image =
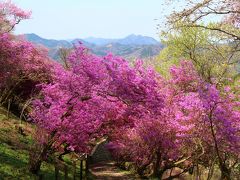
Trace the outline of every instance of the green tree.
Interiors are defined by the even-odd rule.
[[[234,78],[237,74],[237,66],[239,62],[240,53],[237,49],[239,48],[239,44],[234,43],[230,43],[223,40],[223,36],[218,33],[218,32],[207,29],[197,27],[193,27],[185,26],[184,23],[178,23],[175,28],[170,31],[161,33],[161,38],[166,47],[163,51],[161,51],[158,57],[159,67],[170,67],[171,64],[176,64],[179,60],[184,59],[191,60],[195,66],[201,76],[208,82],[212,83],[214,82],[219,84],[227,82],[228,78]]]

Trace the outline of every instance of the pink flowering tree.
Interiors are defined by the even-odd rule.
[[[222,94],[214,85],[210,86],[206,86],[199,94],[202,101],[203,106],[203,118],[202,122],[206,127],[204,131],[203,142],[207,147],[210,151],[214,152],[213,155],[217,158],[217,163],[221,171],[223,179],[231,179],[232,170],[239,164],[239,160],[240,136],[239,134],[240,130],[240,120],[239,103],[236,96],[228,90]],[[205,136],[208,134],[210,136]]]
[[[167,178],[175,178],[186,172],[190,172],[200,164],[212,169],[216,161],[222,173],[222,178],[230,178],[232,169],[239,163],[239,137],[240,124],[239,117],[239,103],[236,96],[227,88],[225,89],[229,92],[222,93],[213,85],[208,84],[201,80],[191,63],[187,61],[182,61],[180,67],[172,67],[170,71],[172,77],[170,80],[162,81],[161,93],[164,94],[164,107],[159,109],[159,113],[152,117],[145,116],[141,119],[136,120],[134,126],[126,129],[127,133],[116,137],[111,143],[110,147],[117,158],[134,162],[141,175],[150,166],[152,176],[163,178],[164,173],[170,170],[172,173],[168,174]],[[182,169],[180,172],[174,172],[175,167]]]
[[[181,113],[186,115],[187,114],[193,128],[187,133],[198,142],[197,147],[201,147],[204,153],[203,153],[198,157],[198,161],[208,167],[213,168],[215,160],[217,159],[217,163],[222,173],[222,178],[231,179],[231,170],[234,169],[239,162],[239,152],[236,150],[239,149],[240,116],[239,108],[239,98],[236,92],[231,91],[231,87],[226,87],[223,92],[217,89],[215,85],[205,83],[197,76],[196,71],[193,75],[194,70],[190,62],[182,62],[181,67],[174,67],[171,69],[172,79],[172,83],[177,85],[175,89],[181,98],[185,99],[184,103],[180,101]]]
[[[154,177],[163,178],[164,173],[170,170],[171,171],[176,167],[180,167],[183,171],[176,173],[171,173],[169,177],[174,178],[178,177],[182,174],[192,169],[191,158],[196,157],[190,153],[192,153],[187,147],[194,144],[189,139],[189,132],[193,127],[192,122],[197,119],[200,115],[196,112],[199,101],[191,103],[189,101],[195,98],[193,94],[188,97],[184,97],[178,92],[191,91],[196,91],[197,85],[192,78],[196,77],[197,73],[192,69],[192,66],[187,64],[191,68],[185,67],[180,70],[176,69],[172,69],[172,75],[175,79],[169,80],[159,79],[158,84],[159,92],[158,90],[158,95],[164,99],[163,106],[158,106],[157,111],[151,111],[154,109],[150,109],[148,113],[144,113],[142,116],[135,120],[134,126],[126,128],[126,133],[120,135],[120,132],[112,141],[109,146],[116,158],[121,160],[134,162],[138,172],[141,175],[146,175],[146,172],[150,170],[148,174]],[[195,111],[190,114],[183,114],[182,111],[183,106],[188,103],[189,108]],[[178,76],[181,74],[185,76]]]
[[[36,85],[40,83],[49,81],[51,79],[51,75],[49,74],[49,70],[54,63],[48,59],[47,52],[39,49],[29,42],[17,39],[9,34],[5,33],[0,36],[0,51],[1,55],[0,66],[1,66],[0,73],[0,103],[5,106],[9,103],[9,100],[11,100],[12,104],[19,105],[26,103],[30,98],[36,94]],[[20,110],[16,110],[17,112],[22,111]]]
[[[34,101],[34,109],[32,116],[37,124],[46,130],[50,136],[50,141],[44,142],[46,149],[39,160],[39,162],[56,150],[62,152],[59,157],[64,154],[73,151],[80,153],[88,153],[91,149],[91,142],[96,140],[99,137],[113,133],[115,129],[122,129],[122,127],[133,126],[134,120],[142,116],[150,111],[157,113],[163,102],[162,97],[158,95],[157,75],[151,70],[146,71],[142,68],[141,63],[137,63],[134,67],[130,67],[124,59],[110,55],[102,58],[89,54],[87,50],[81,46],[77,46],[68,57],[68,68],[66,69],[59,65],[54,68],[53,72],[53,81],[49,84],[42,85],[42,97]],[[37,172],[39,168],[33,167],[32,172]]]
[[[10,34],[16,24],[18,24],[21,20],[29,18],[31,12],[26,12],[22,10],[9,1],[5,2],[1,2],[0,5],[0,68],[0,104],[6,106],[11,104],[15,106],[14,109],[15,113],[20,113],[22,118],[24,110],[29,103],[29,99],[33,96],[37,94],[37,90],[35,86],[39,83],[46,82],[51,79],[49,72],[49,70],[53,64],[48,58],[47,51],[36,47],[29,42],[20,39],[11,34]]]
[[[1,2],[0,5],[0,33],[4,33],[9,32],[13,30],[16,24],[19,24],[21,20],[27,19],[30,17],[31,13],[23,10],[18,7],[10,1],[5,1],[7,2]]]

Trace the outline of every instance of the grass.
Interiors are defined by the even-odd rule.
[[[26,122],[21,122],[17,117],[12,114],[7,119],[7,113],[5,109],[0,107],[0,180],[12,180],[16,179],[21,180],[27,180],[38,179],[28,171],[29,152],[30,148],[33,143],[32,135],[34,131],[34,126]],[[48,180],[54,179],[55,173],[54,169],[54,165],[44,162],[41,167],[41,171],[40,173],[44,175],[44,179]],[[19,126],[23,129],[24,134],[22,135],[19,130]],[[59,176],[63,177],[63,173],[61,171]],[[73,174],[69,173],[70,179]]]
[[[20,121],[13,115],[11,113],[8,120],[7,115],[7,111],[2,108],[0,108],[0,179],[32,179],[33,176],[29,173],[28,172],[27,168],[28,162],[28,150],[32,143],[30,133],[33,128],[29,124],[28,126],[24,124],[20,126],[22,126],[26,129],[26,133],[30,134],[25,136],[22,136],[18,131],[18,129],[20,125]]]
[[[1,163],[0,170],[0,180],[1,178],[6,179],[12,179],[16,178],[21,179],[31,179],[32,177],[32,175],[27,171],[28,157],[28,152],[24,150],[17,150],[7,144],[3,143],[1,144],[0,145],[0,159]]]

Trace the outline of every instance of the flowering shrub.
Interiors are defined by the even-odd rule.
[[[161,85],[164,96],[164,106],[158,110],[161,112],[151,117],[149,115],[135,121],[135,126],[125,129],[126,133],[119,135],[113,140],[109,146],[115,156],[119,159],[126,161],[133,161],[137,166],[139,173],[143,175],[145,170],[149,167],[153,166],[153,175],[161,178],[165,171],[178,167],[183,171],[173,176],[176,177],[185,172],[189,171],[198,164],[202,164],[207,167],[217,159],[219,167],[222,173],[222,177],[230,177],[231,171],[239,161],[239,151],[240,145],[239,141],[240,123],[239,103],[236,96],[232,93],[228,86],[223,94],[213,85],[203,82],[194,69],[190,61],[182,61],[179,67],[175,66],[171,68],[171,72],[172,78]]]

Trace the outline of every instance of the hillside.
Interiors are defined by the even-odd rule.
[[[68,48],[72,47],[72,44],[69,42],[65,40],[61,40],[47,39],[41,37],[35,34],[31,33],[32,34],[26,34],[24,35],[27,40],[36,44],[42,45],[46,47],[51,49],[52,48],[64,47]]]
[[[7,118],[7,112],[4,108],[0,107],[0,180],[11,179],[29,180],[36,179],[36,176],[28,172],[29,154],[31,150],[33,143],[32,134],[34,133],[35,127],[27,122],[21,122],[19,118],[10,113],[9,118]],[[41,167],[41,174],[44,174],[44,179],[54,179],[55,175],[55,169],[53,164],[48,163],[44,162]],[[67,163],[69,161],[69,157],[64,157]],[[72,171],[70,171],[69,177],[72,177]],[[62,171],[59,176],[63,177]],[[22,128],[23,132],[20,131]]]
[[[21,122],[17,117],[12,114],[11,113],[8,120],[7,116],[7,112],[4,108],[0,107],[0,165],[0,179],[22,179],[26,180],[28,179],[32,179],[36,176],[34,176],[28,172],[28,167],[29,153],[30,149],[33,144],[32,135],[34,131],[34,126],[29,124],[25,122]],[[44,163],[40,171],[45,174],[48,179],[54,178],[54,166]],[[19,130],[20,126],[23,130],[25,132],[21,134]]]
[[[24,34],[25,38],[29,41],[34,43],[38,45],[43,45],[49,49],[49,56],[56,60],[59,59],[58,55],[58,51],[60,47],[68,48],[72,48],[75,43],[81,42],[85,46],[90,49],[93,54],[104,56],[110,52],[116,55],[121,56],[128,59],[135,58],[147,58],[152,57],[158,55],[163,47],[164,46],[153,38],[145,36],[137,35],[130,35],[124,38],[118,39],[112,39],[96,38],[92,37],[84,39],[74,39],[69,41],[65,40],[61,40],[47,39],[41,37],[35,34]]]
[[[117,43],[113,43],[106,45],[102,46],[98,46],[92,49],[91,51],[95,54],[104,56],[105,55],[110,52],[114,54],[115,55],[121,56],[128,59],[133,58],[147,58],[152,57],[158,55],[162,48],[162,46],[160,45],[125,45]]]

